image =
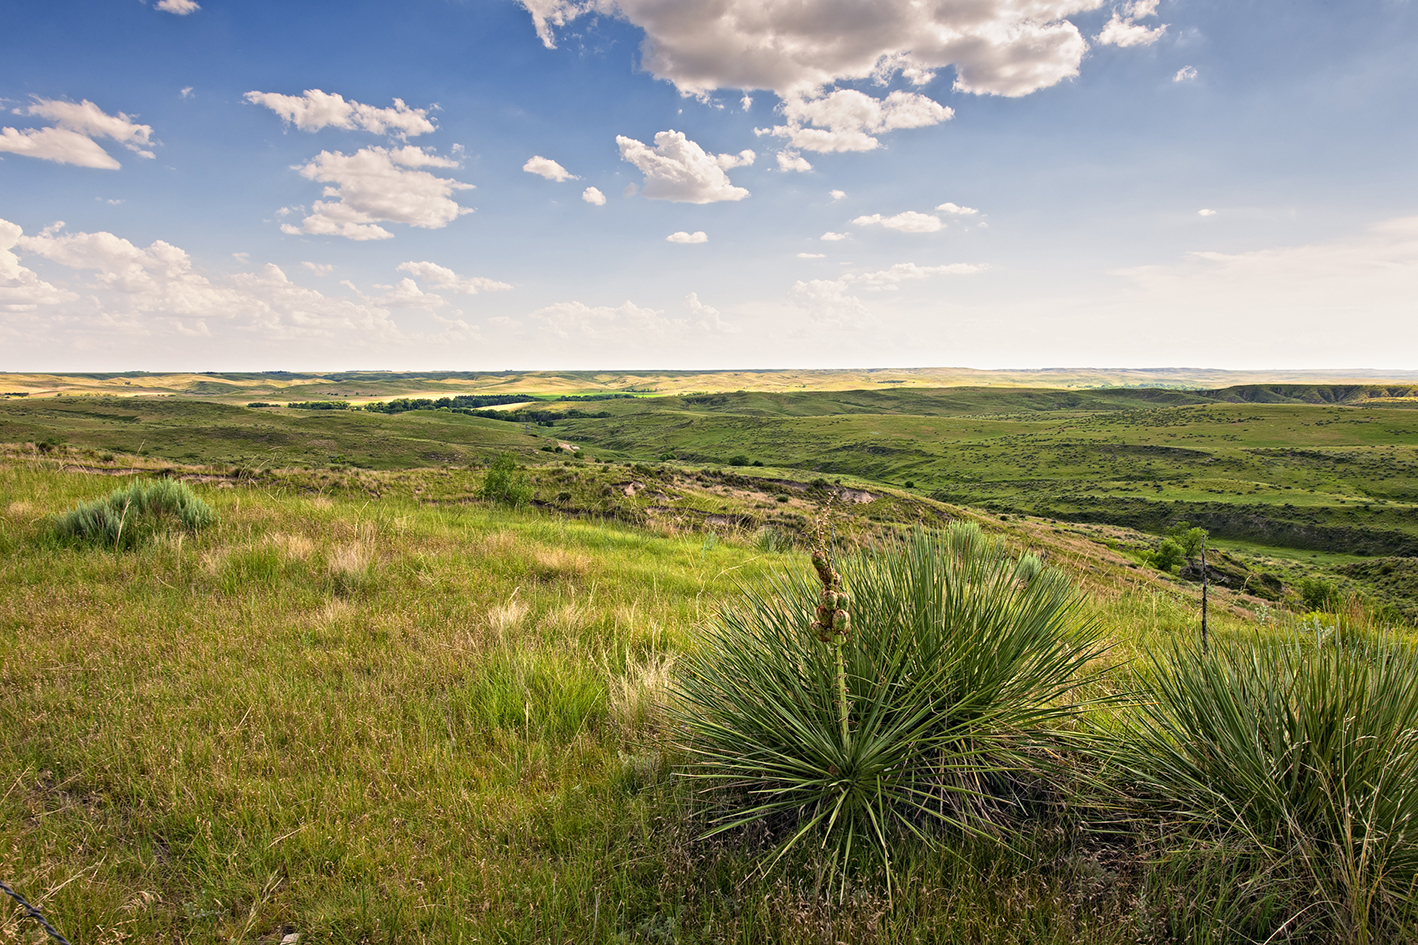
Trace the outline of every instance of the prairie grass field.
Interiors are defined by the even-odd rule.
[[[354,409],[298,410],[166,397],[71,396],[0,400],[0,442],[66,445],[92,455],[141,454],[150,460],[215,467],[228,473],[297,468],[341,471],[479,468],[508,450],[535,469],[562,464],[570,447],[585,471],[598,461],[673,469],[687,475],[728,468],[741,477],[796,483],[831,478],[894,497],[923,499],[995,513],[1120,528],[1153,537],[1182,521],[1205,528],[1226,549],[1250,559],[1250,566],[1296,577],[1313,570],[1418,619],[1418,592],[1402,580],[1418,550],[1418,387],[1401,384],[1299,385],[1270,384],[1204,391],[1175,389],[897,388],[864,390],[748,391],[566,402],[548,401],[492,410],[415,409],[391,414]],[[607,512],[603,499],[549,486],[535,501],[592,517]]]
[[[1200,504],[1310,506],[1326,527],[1360,530],[1369,542],[1413,534],[1415,411],[1395,406],[1192,404],[997,414],[994,393],[948,415],[949,394],[934,394],[934,414],[826,413],[837,399],[756,416],[741,405],[603,401],[608,417],[527,423],[425,409],[392,415],[93,397],[13,400],[1,405],[0,510],[0,878],[26,894],[73,942],[304,942],[1377,942],[1410,940],[1418,928],[1402,894],[1330,871],[1325,850],[1215,832],[1152,784],[1153,770],[1121,748],[1138,728],[1140,694],[1166,678],[1167,659],[1197,642],[1200,594],[1194,581],[1146,565],[1158,532],[1183,514],[1135,523],[1061,512],[1126,481],[1139,501]],[[894,839],[890,866],[855,860],[844,881],[813,842],[767,868],[787,826],[776,821],[705,836],[731,799],[700,789],[672,703],[684,655],[712,653],[720,615],[773,575],[811,573],[806,535],[829,503],[834,541],[845,551],[889,542],[913,528],[972,522],[1017,554],[1033,553],[1079,588],[1075,624],[1094,628],[1104,648],[1072,689],[1038,766],[1012,772],[998,833],[941,830]],[[1411,648],[1403,549],[1312,548],[1274,529],[1270,543],[1222,536],[1222,563],[1277,577],[1275,596],[1213,584],[1209,612],[1212,648],[1267,646]],[[210,526],[160,529],[128,549],[64,537],[53,517],[152,478],[184,482],[213,512]],[[485,465],[505,452],[518,456],[530,499],[513,509],[487,498]],[[0,908],[0,942],[40,942],[39,928],[10,907]],[[1320,574],[1343,593],[1309,609],[1299,588]],[[873,433],[927,455],[898,468],[899,454],[868,452]],[[1161,447],[1183,439],[1205,458],[1106,447]],[[1219,494],[1196,484],[1218,464],[1229,471]],[[1100,463],[1152,478],[1100,480]],[[1024,471],[1066,493],[1017,487]],[[740,452],[763,466],[728,464]]]

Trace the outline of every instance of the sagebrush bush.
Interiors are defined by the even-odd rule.
[[[826,846],[832,863],[844,868],[858,850],[873,854],[890,868],[892,845],[906,834],[934,843],[934,825],[979,831],[1005,809],[1010,775],[1028,768],[1049,723],[1070,711],[1061,698],[1077,684],[1079,671],[1098,652],[1096,631],[1077,620],[1078,597],[1065,576],[1028,555],[1021,560],[972,525],[956,525],[941,533],[918,532],[896,545],[854,553],[836,563],[842,592],[805,575],[784,575],[742,590],[739,604],[724,611],[702,644],[680,658],[673,712],[693,764],[689,772],[712,788],[723,805],[711,833],[759,822],[780,835],[779,857],[808,837]],[[829,593],[851,617],[814,623],[814,606]]]
[[[198,497],[186,484],[172,480],[136,480],[128,486],[117,488],[105,497],[77,505],[74,509],[53,518],[54,529],[60,536],[105,546],[116,550],[132,548],[156,534],[174,527],[195,531],[210,525],[216,518],[209,505]]]
[[[1361,942],[1388,939],[1382,930],[1392,923],[1407,923],[1411,933],[1418,880],[1418,660],[1411,646],[1386,637],[1330,634],[1278,643],[1259,640],[1215,643],[1207,653],[1180,647],[1154,659],[1142,697],[1121,741],[1121,765],[1155,809],[1199,838],[1233,851],[1246,851],[1269,885],[1289,879],[1299,900],[1309,900],[1290,927],[1321,925],[1328,939]]]

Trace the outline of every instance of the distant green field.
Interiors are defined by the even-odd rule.
[[[1358,554],[1418,555],[1418,411],[1402,407],[1233,402],[1176,391],[1015,391],[967,388],[935,391],[723,395],[609,403],[612,419],[567,421],[552,428],[560,435],[632,457],[672,456],[692,463],[724,463],[737,454],[775,466],[913,486],[946,502],[1076,521],[1108,522],[1156,532],[1180,519],[1203,525],[1219,536],[1267,545]]]

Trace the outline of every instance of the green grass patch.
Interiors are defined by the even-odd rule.
[[[1297,909],[1275,929],[1318,930],[1324,937],[1351,942],[1392,941],[1400,928],[1411,928],[1418,880],[1418,843],[1411,826],[1418,818],[1418,661],[1411,646],[1392,638],[1331,629],[1313,635],[1257,641],[1222,641],[1206,653],[1193,646],[1173,646],[1149,667],[1141,704],[1124,729],[1122,764],[1142,788],[1142,797],[1198,840],[1240,864],[1242,885],[1285,896]]]

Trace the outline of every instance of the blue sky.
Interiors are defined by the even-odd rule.
[[[1149,366],[1418,368],[1418,5],[1400,0],[1129,0],[944,0],[931,8],[901,0],[727,0],[717,5],[659,0],[429,0],[275,3],[252,0],[50,0],[5,7],[0,27],[0,370],[458,369],[911,366]]]

